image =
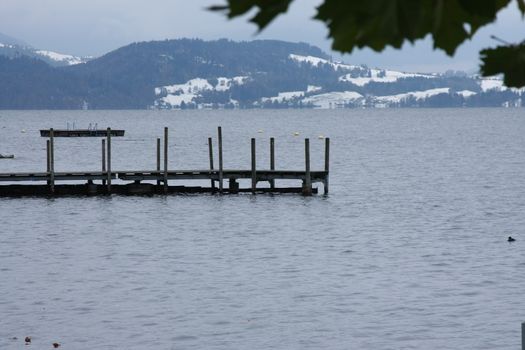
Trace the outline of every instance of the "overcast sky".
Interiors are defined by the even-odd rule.
[[[149,40],[186,37],[207,39],[228,38],[236,40],[271,39],[308,42],[329,52],[331,43],[326,37],[327,31],[322,23],[311,19],[320,0],[296,0],[288,14],[280,17],[260,34],[256,35],[256,27],[248,23],[246,18],[229,21],[220,14],[209,12],[205,8],[213,4],[222,4],[222,0],[46,0],[0,0],[0,32],[21,39],[38,48],[79,55],[100,55],[132,42]],[[517,42],[525,39],[525,26],[513,2],[510,8],[502,13],[496,24],[481,30],[473,41],[463,45],[454,58],[449,58],[439,51],[433,51],[429,40],[422,41],[414,46],[408,44],[401,50],[388,50],[379,54],[367,50],[357,51],[344,57],[345,61],[358,64],[363,63],[373,67],[395,68],[410,71],[443,71],[447,69],[476,70],[479,63],[478,53],[481,48],[498,44],[489,37],[494,34],[508,41]]]

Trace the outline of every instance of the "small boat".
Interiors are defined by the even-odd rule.
[[[13,159],[14,157],[14,155],[13,154],[7,155],[9,154],[0,154],[0,159]]]

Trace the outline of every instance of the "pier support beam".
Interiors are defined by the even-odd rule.
[[[161,140],[162,139],[158,138],[156,140],[156,169],[158,173],[159,178],[160,178],[161,162]],[[160,180],[157,180],[157,186],[160,186]]]
[[[324,169],[326,173],[325,179],[324,182],[324,195],[328,194],[329,190],[329,167],[330,147],[330,138],[326,138],[325,141],[325,165]]]
[[[223,155],[222,134],[222,127],[218,126],[218,133],[219,163],[219,193],[222,194],[223,192]]]
[[[251,141],[251,190],[252,194],[256,193],[257,178],[256,165],[256,142],[255,138],[252,138]]]
[[[101,153],[102,159],[101,170],[104,174],[106,171],[106,141],[107,140],[103,139],[101,141]],[[105,186],[106,184],[106,180],[102,180],[102,185]]]
[[[168,127],[165,127],[164,130],[164,180],[164,193],[166,194],[168,191]]]
[[[272,136],[272,138],[270,138],[270,170],[275,170],[275,140]],[[270,180],[270,187],[273,191],[275,188],[275,180],[271,179],[273,180]]]
[[[209,137],[208,140],[209,159],[209,163],[210,171],[213,171],[214,169],[213,149],[213,141],[211,137]],[[211,188],[213,194],[215,191],[215,180],[211,179]]]
[[[307,196],[311,196],[312,194],[312,185],[311,181],[310,164],[310,145],[309,140],[307,137],[305,140],[305,179],[303,183],[303,195]]]
[[[46,161],[47,165],[46,170],[48,178],[47,185],[50,186],[51,182],[49,181],[50,171],[50,141],[48,140],[46,140]]]
[[[522,350],[525,350],[525,322],[523,322],[521,326],[522,342]]]
[[[233,193],[235,194],[239,192],[239,184],[235,178],[229,178],[229,189],[228,187],[229,193]]]
[[[49,161],[50,167],[49,174],[50,190],[53,195],[55,192],[55,180],[54,159],[54,131],[52,127],[50,130],[49,151]]]
[[[97,193],[97,185],[93,183],[93,181],[92,180],[88,180],[86,184],[86,193],[89,195],[96,195]]]
[[[111,181],[112,183],[111,174],[111,128],[108,127],[107,130],[107,155],[106,159],[107,167],[107,194],[111,194]]]

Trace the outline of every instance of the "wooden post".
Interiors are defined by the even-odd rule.
[[[160,186],[160,179],[161,161],[161,139],[159,138],[157,138],[156,149],[156,169],[158,173],[157,176],[157,186]]]
[[[47,166],[46,170],[48,178],[49,180],[50,174],[50,141],[48,140],[46,140],[46,160]],[[48,186],[52,183],[48,180],[47,183]]]
[[[208,138],[209,158],[210,170],[213,171],[214,169],[213,151],[213,147],[212,138],[210,137]],[[215,191],[215,182],[212,178],[211,181],[211,188],[213,194]]]
[[[106,143],[107,147],[107,155],[106,159],[107,167],[107,194],[111,194],[111,143],[111,128],[107,127],[107,139]]]
[[[111,128],[107,127],[107,134],[106,147],[107,145],[106,152],[106,168],[107,174],[106,172],[107,178],[106,184],[107,186],[107,193],[110,194],[111,192]]]
[[[168,127],[165,127],[164,130],[164,193],[168,193]]]
[[[523,322],[521,326],[522,340],[522,350],[525,350],[525,322]]]
[[[329,190],[329,166],[330,146],[330,138],[326,138],[325,141],[325,170],[326,174],[324,182],[324,195],[328,194]]]
[[[305,180],[303,184],[303,195],[308,196],[312,195],[311,175],[310,170],[310,153],[309,140],[307,137],[305,140]]]
[[[102,138],[101,143],[102,167],[101,169],[102,173],[105,173],[106,169],[106,140]],[[106,184],[106,180],[102,180],[102,185],[105,186]]]
[[[272,138],[270,138],[270,170],[275,170],[275,140],[272,136]],[[271,180],[270,181],[270,186],[273,191],[275,188],[275,180],[273,179]]]
[[[223,192],[223,157],[222,136],[222,127],[218,126],[218,137],[219,157],[219,193],[222,194]]]
[[[252,138],[251,141],[251,190],[252,194],[255,194],[256,190],[257,181],[256,166],[256,142],[255,138]]]
[[[50,157],[49,155],[50,169],[49,177],[50,179],[50,189],[52,194],[54,194],[55,190],[55,181],[54,160],[54,131],[52,127],[50,130],[49,151]]]

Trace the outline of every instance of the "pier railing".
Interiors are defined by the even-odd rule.
[[[310,160],[310,141],[307,137],[304,141],[304,170],[277,170],[275,166],[275,138],[270,138],[270,169],[258,169],[256,159],[256,138],[251,138],[251,165],[249,169],[223,169],[223,149],[222,128],[218,127],[217,133],[218,149],[218,169],[214,163],[213,137],[208,138],[209,167],[204,169],[190,169],[186,170],[168,169],[168,128],[164,127],[163,155],[161,152],[161,138],[156,138],[156,170],[112,170],[112,128],[106,129],[106,138],[101,140],[101,169],[94,171],[55,171],[55,155],[54,129],[49,129],[49,138],[46,142],[47,167],[46,172],[0,173],[0,196],[39,195],[70,195],[127,194],[209,193],[232,194],[243,192],[258,193],[300,193],[308,197],[319,190],[313,187],[313,183],[322,183],[324,194],[328,194],[329,174],[330,139],[325,137],[324,170],[312,170]],[[209,180],[210,187],[192,186],[170,186],[169,180]],[[277,187],[276,180],[301,180],[301,187]],[[249,188],[241,188],[238,180],[250,180],[251,184]],[[87,183],[78,185],[60,184],[61,181],[84,181]],[[4,184],[10,182],[38,182],[46,184]],[[267,182],[270,187],[258,187],[259,182]],[[223,187],[226,179],[229,187]],[[117,184],[112,181],[118,179],[121,183]],[[144,183],[149,180],[154,183]]]

